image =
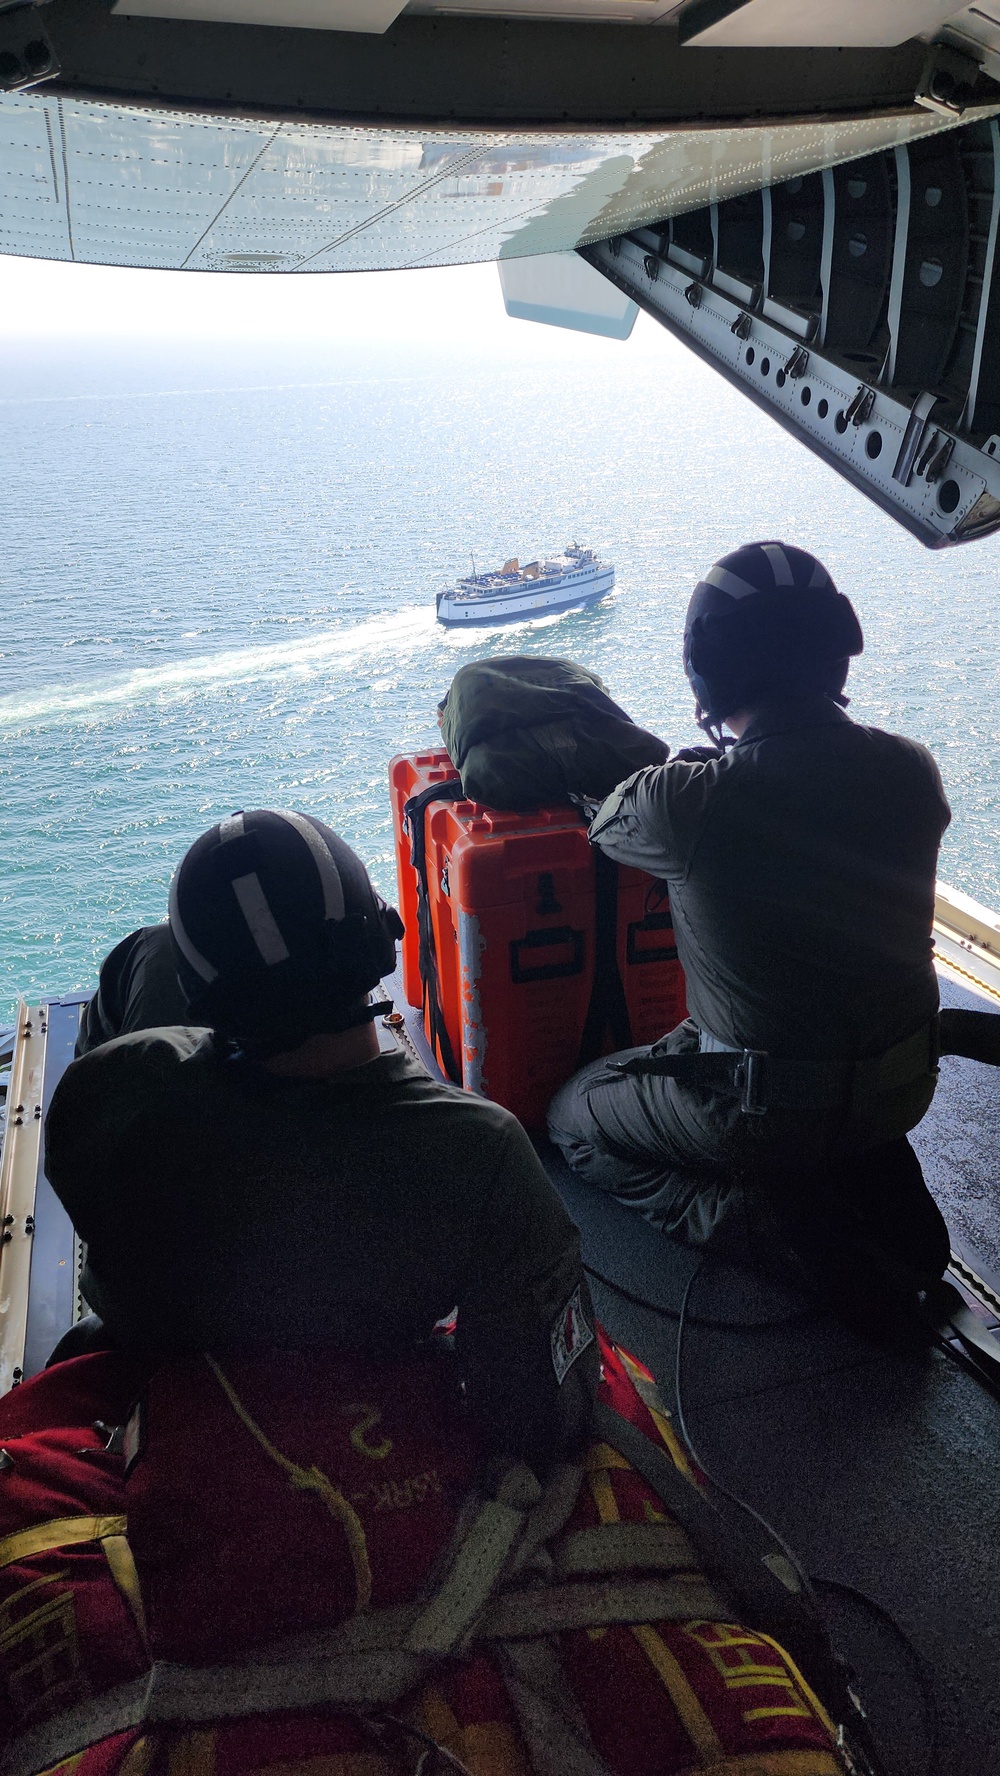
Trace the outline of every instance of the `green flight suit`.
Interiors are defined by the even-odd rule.
[[[829,1190],[838,1168],[903,1137],[922,1118],[933,1096],[935,1055],[920,1033],[932,1029],[939,999],[931,936],[937,851],[950,815],[934,760],[914,742],[853,723],[832,699],[814,697],[766,706],[726,756],[682,757],[630,777],[605,800],[591,827],[591,841],[616,860],[668,883],[678,951],[685,970],[690,1018],[662,1044],[669,1053],[751,1049],[845,1084],[841,1101],[796,1108],[793,1100],[758,1115],[744,1113],[739,1096],[680,1078],[616,1075],[598,1061],[559,1091],[549,1111],[550,1133],[579,1175],[644,1209],[664,1230],[693,1243],[745,1243],[747,1200],[776,1180],[797,1177],[799,1190]],[[878,1058],[900,1045],[904,1066],[889,1066],[881,1089]]]

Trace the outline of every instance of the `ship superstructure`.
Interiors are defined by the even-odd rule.
[[[479,625],[510,622],[532,617],[552,615],[596,602],[614,589],[615,571],[613,564],[600,561],[593,550],[580,547],[576,542],[567,545],[561,553],[520,566],[516,557],[507,561],[501,569],[481,574],[474,573],[458,581],[454,589],[437,596],[437,620],[447,625]]]

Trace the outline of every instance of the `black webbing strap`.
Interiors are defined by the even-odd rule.
[[[856,1755],[863,1746],[865,1763],[851,1767],[878,1771],[877,1756],[851,1697],[846,1669],[834,1653],[820,1614],[777,1544],[756,1545],[750,1522],[743,1528],[724,1518],[707,1496],[680,1473],[669,1456],[640,1430],[599,1400],[593,1408],[592,1430],[626,1458],[632,1467],[649,1483],[689,1537],[708,1577],[730,1596],[748,1627],[772,1635],[794,1660],[839,1727],[849,1727],[862,1746],[852,1745]],[[787,1574],[787,1584],[775,1570]]]
[[[601,1052],[605,1031],[610,1028],[613,1048],[619,1050],[632,1046],[632,1034],[626,994],[618,962],[618,866],[598,848],[594,846],[595,882],[595,969],[592,989],[577,1061],[578,1068],[597,1058]]]
[[[462,1082],[462,1072],[453,1050],[441,1003],[440,985],[427,874],[425,809],[433,802],[465,799],[460,777],[433,784],[409,799],[404,806],[403,822],[411,843],[411,863],[417,878],[418,936],[418,961],[422,984],[423,1008],[432,1047],[449,1079],[459,1086]]]
[[[995,1066],[1000,1066],[1000,1014],[957,1008],[943,1007],[940,1012],[940,1051],[942,1055],[957,1055]]]
[[[737,1093],[740,1082],[736,1074],[746,1051],[741,1050],[706,1052],[695,1050],[677,1053],[660,1051],[655,1044],[650,1050],[625,1061],[608,1060],[609,1071],[619,1077],[670,1077],[693,1086],[703,1086],[714,1091]]]
[[[770,1109],[819,1112],[841,1108],[851,1113],[887,1092],[936,1074],[939,1051],[937,1016],[912,1035],[881,1054],[854,1062],[782,1059],[759,1050],[712,1047],[671,1054],[659,1044],[622,1062],[609,1058],[607,1076],[601,1083],[628,1076],[657,1076],[677,1079],[688,1086],[740,1098],[742,1112],[761,1115]]]

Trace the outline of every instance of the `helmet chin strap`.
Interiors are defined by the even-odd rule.
[[[703,710],[701,705],[696,698],[695,713],[695,722],[711,740],[721,753],[725,753],[728,748],[735,744],[735,737],[724,734],[721,722],[713,722],[712,718]]]

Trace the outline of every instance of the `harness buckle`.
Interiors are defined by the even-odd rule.
[[[742,1113],[748,1115],[764,1115],[768,1107],[765,1097],[762,1063],[768,1059],[766,1051],[753,1050],[745,1048],[736,1066],[734,1082],[740,1090],[740,1108]]]

